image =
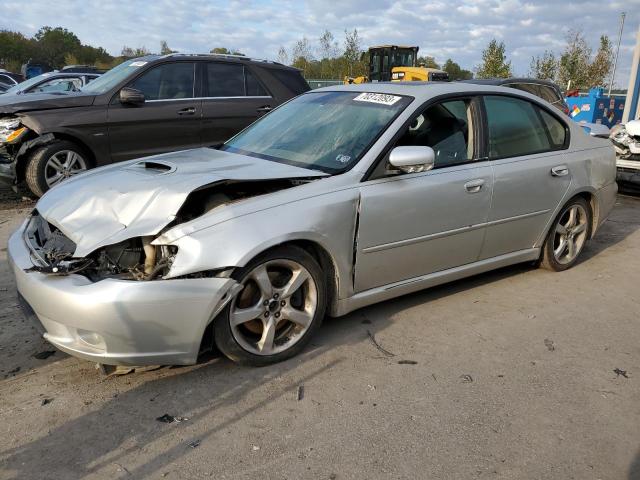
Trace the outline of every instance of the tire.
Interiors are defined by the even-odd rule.
[[[90,168],[89,156],[86,151],[73,142],[64,140],[52,143],[36,149],[29,158],[25,172],[25,178],[27,185],[33,194],[40,197],[49,189],[75,174],[82,173]]]
[[[544,243],[541,262],[541,266],[546,269],[557,272],[569,269],[576,263],[591,233],[591,227],[592,215],[590,206],[584,198],[576,197],[566,204],[555,219]]]
[[[298,354],[305,346],[321,324],[326,310],[327,292],[325,275],[315,259],[303,249],[293,246],[276,248],[261,255],[234,273],[232,277],[245,286],[214,321],[214,335],[216,346],[227,357],[238,364],[252,366],[263,366],[282,361]]]

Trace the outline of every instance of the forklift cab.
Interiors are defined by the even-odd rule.
[[[378,82],[391,81],[392,69],[395,67],[415,67],[417,59],[418,47],[389,46],[378,46],[369,48],[368,52],[369,56],[369,82]]]

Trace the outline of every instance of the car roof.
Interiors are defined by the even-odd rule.
[[[243,55],[206,53],[202,54],[172,53],[167,55],[142,57],[144,59],[151,61],[171,58],[189,60],[195,59],[198,60],[228,60],[257,65],[268,68],[274,68],[288,70],[301,71],[294,67],[285,65],[281,63],[265,59],[258,59]]]
[[[434,97],[455,93],[485,93],[489,92],[504,93],[511,95],[517,94],[524,97],[538,99],[538,97],[511,88],[492,85],[479,85],[471,83],[461,82],[422,82],[414,81],[412,82],[383,82],[330,86],[312,90],[306,93],[329,91],[341,91],[364,92],[382,93],[396,95],[406,95],[411,96],[422,102]]]
[[[548,86],[555,88],[558,88],[557,84],[551,81],[532,78],[518,77],[512,77],[508,78],[500,78],[480,79],[476,79],[462,80],[462,82],[467,83],[471,83],[483,85],[502,85],[515,83],[526,84],[536,84]]]

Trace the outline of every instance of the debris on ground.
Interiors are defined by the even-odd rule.
[[[118,471],[124,471],[127,475],[131,475],[131,473],[127,468],[120,464],[116,462],[114,462],[114,466],[115,464],[118,468]]]
[[[623,377],[628,379],[629,377],[626,370],[622,370],[618,368],[616,368],[612,371],[615,373],[616,373],[616,378],[620,377],[618,376],[623,376]]]
[[[189,420],[188,419],[188,418],[169,415],[169,414],[165,413],[165,414],[161,416],[156,418],[156,420],[162,423],[178,423]]]
[[[304,385],[299,385],[297,389],[297,400],[300,401],[304,398]]]
[[[409,360],[400,360],[399,359],[398,364],[405,365],[415,365],[419,363],[417,361]]]
[[[376,389],[375,385],[368,384],[367,386],[370,390],[374,391]]]
[[[50,350],[46,351],[42,351],[37,353],[32,356],[37,359],[42,360],[46,359],[55,354],[57,352],[54,350]]]
[[[44,398],[41,403],[41,406],[44,406],[51,403],[54,399],[52,398]]]
[[[370,340],[375,347],[384,354],[392,357],[396,355],[392,353],[382,347],[376,340],[374,334],[367,330],[367,335],[369,336]]]
[[[201,441],[199,440],[194,440],[187,445],[192,448],[198,448],[196,447],[200,446]]]
[[[255,451],[259,451],[260,449],[260,447],[256,445],[252,445],[252,450]]]
[[[550,339],[545,339],[544,342],[545,345],[549,351],[553,351],[555,350],[555,346],[553,341]]]
[[[463,383],[471,383],[473,382],[473,378],[471,375],[467,374],[464,374],[459,377],[461,378]]]

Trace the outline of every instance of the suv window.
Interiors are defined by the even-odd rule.
[[[244,71],[245,75],[246,89],[246,96],[269,96],[269,94],[259,82],[252,72],[245,67]]]
[[[546,101],[552,104],[557,106],[558,102],[562,102],[562,98],[552,87],[540,85],[540,89],[541,93],[540,92],[540,97]]]
[[[244,75],[244,68],[241,64],[221,63],[214,63],[212,62],[207,64],[207,72],[206,77],[208,88],[208,97],[234,97],[245,96]]]
[[[484,99],[489,131],[489,158],[493,159],[520,156],[547,151],[556,150],[564,146],[566,132],[562,123],[539,107],[528,101],[511,97],[493,96],[486,96]]]
[[[79,78],[54,78],[43,83],[35,87],[28,91],[30,93],[38,93],[79,91],[82,86],[82,80]]]
[[[431,106],[415,118],[405,133],[397,142],[396,146],[416,145],[432,147],[435,153],[435,163],[434,168],[444,167],[468,162],[473,159],[473,136],[471,108],[470,100],[450,100]]]
[[[176,62],[163,64],[153,68],[132,82],[130,86],[143,92],[147,100],[181,99],[194,97],[194,63],[186,62]]]

